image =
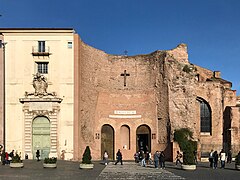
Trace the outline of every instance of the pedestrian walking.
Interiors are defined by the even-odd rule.
[[[36,152],[37,161],[40,161],[40,151],[38,149]]]
[[[142,155],[140,156],[142,156],[141,165],[143,167],[147,166],[146,165],[146,156],[143,150],[141,152]]]
[[[117,157],[117,162],[116,160],[115,165],[119,162],[122,164],[120,165],[123,165],[122,158],[122,154],[119,148],[118,151],[116,155]]]
[[[219,156],[218,155],[217,151],[214,151],[213,156],[213,166],[214,164],[213,168],[216,169],[217,169],[218,161]]]
[[[176,161],[176,165],[178,165],[178,161],[182,166],[181,157],[182,159],[182,155],[178,150],[177,152]]]
[[[226,154],[224,150],[222,149],[220,153],[220,154],[221,168],[225,168],[225,166]]]
[[[108,154],[106,150],[105,151],[103,156],[104,162],[104,164],[107,165],[108,163]]]
[[[153,159],[154,157],[154,164],[155,168],[159,169],[158,168],[159,156],[159,154],[157,150],[154,154]]]
[[[152,155],[150,151],[149,153],[149,162],[152,166],[153,164]]]
[[[212,169],[213,165],[214,157],[213,158],[214,151],[212,149],[210,153],[209,154],[209,158],[210,166]]]
[[[160,166],[161,169],[165,169],[165,155],[163,151],[162,150],[159,156]]]

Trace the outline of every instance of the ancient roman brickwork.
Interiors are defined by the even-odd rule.
[[[147,133],[143,131],[138,133],[139,127],[145,126],[149,128],[150,132],[147,136],[148,148],[153,152],[156,150],[164,150],[169,158],[174,157],[172,150],[173,134],[175,129],[186,127],[190,128],[194,133],[194,137],[198,144],[198,153],[199,157],[203,154],[213,149],[219,150],[223,148],[227,149],[226,136],[228,135],[223,135],[227,125],[223,126],[232,119],[232,122],[237,123],[239,128],[238,108],[232,108],[231,111],[234,115],[223,117],[224,112],[227,107],[236,105],[236,92],[231,89],[231,83],[225,80],[221,79],[220,72],[216,71],[214,72],[192,64],[188,60],[187,45],[181,44],[174,49],[166,51],[156,51],[147,55],[128,56],[120,55],[111,55],[87,45],[78,39],[79,66],[76,70],[80,82],[78,87],[79,91],[79,106],[78,110],[79,116],[78,142],[79,156],[83,153],[86,145],[91,146],[93,159],[102,159],[103,148],[108,147],[102,144],[106,132],[103,132],[103,127],[107,125],[113,130],[113,142],[111,142],[114,150],[113,154],[116,153],[117,149],[121,149],[125,159],[132,159],[132,155],[139,149],[139,139],[142,135]],[[205,102],[209,108],[211,116],[211,130],[208,132],[201,132],[201,102]],[[127,130],[122,131],[122,127],[128,127],[130,136],[126,134]],[[122,137],[129,138],[129,145],[126,140],[122,141]],[[235,132],[233,141],[239,136]],[[127,144],[123,146],[123,142]]]

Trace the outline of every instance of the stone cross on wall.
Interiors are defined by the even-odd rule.
[[[124,70],[124,73],[121,73],[121,76],[124,76],[124,88],[126,85],[126,77],[131,75],[125,71],[127,70]]]

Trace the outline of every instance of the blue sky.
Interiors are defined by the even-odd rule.
[[[147,54],[157,50],[166,50],[174,48],[181,43],[185,43],[188,45],[189,57],[190,62],[211,70],[217,70],[221,71],[222,78],[233,82],[233,89],[237,90],[239,96],[240,94],[240,0],[70,0],[66,1],[62,0],[43,0],[39,1],[25,0],[0,0],[0,27],[73,27],[81,37],[82,40],[93,47],[103,50],[110,54],[124,54],[124,50],[128,50],[128,55]]]

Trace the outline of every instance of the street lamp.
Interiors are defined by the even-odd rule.
[[[3,119],[3,147],[5,149],[3,149],[5,153],[6,141],[6,123],[5,116],[6,118],[5,111],[5,47],[7,43],[6,42],[2,42],[2,40],[0,40],[0,49],[2,49],[3,55],[3,117],[2,115]]]

